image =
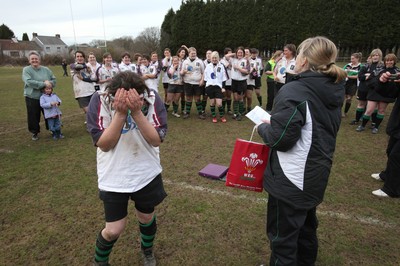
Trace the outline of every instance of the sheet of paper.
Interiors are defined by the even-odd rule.
[[[270,114],[260,107],[258,106],[257,106],[245,115],[247,117],[257,125],[263,123],[263,121],[261,120],[265,119],[270,120]]]

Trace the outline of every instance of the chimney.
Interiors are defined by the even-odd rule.
[[[33,38],[34,38],[38,36],[37,33],[34,33],[32,34]]]
[[[60,39],[60,34],[56,34],[55,37]]]

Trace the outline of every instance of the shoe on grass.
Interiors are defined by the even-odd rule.
[[[38,134],[36,133],[37,134],[33,134],[31,139],[34,141],[36,141],[40,138],[38,138]]]
[[[380,189],[377,190],[373,191],[372,190],[372,194],[379,197],[389,197],[389,195],[385,193],[385,192]]]
[[[358,121],[354,119],[355,120],[353,120],[348,124],[353,125],[357,125],[359,121]]]
[[[205,120],[206,116],[205,118],[204,114],[199,114],[198,117],[199,119],[204,120]]]
[[[378,132],[378,128],[376,128],[374,127],[371,132],[373,134],[377,134]]]
[[[225,117],[221,117],[220,119],[222,123],[226,123],[227,121]]]
[[[376,180],[379,181],[383,181],[380,176],[380,173],[375,173],[371,174],[371,177]]]
[[[180,115],[178,113],[174,112],[172,112],[172,115],[178,118],[180,118]]]
[[[212,122],[215,123],[217,123],[217,118],[215,116],[213,119],[212,117]]]
[[[156,266],[156,261],[152,248],[148,248],[150,249],[142,250],[142,256],[144,264],[142,265],[147,266]]]
[[[185,119],[189,118],[189,114],[188,113],[184,113],[183,118],[184,119]]]
[[[365,130],[365,129],[366,128],[361,125],[359,125],[356,129],[357,132],[361,132]]]
[[[102,262],[98,262],[95,260],[93,260],[93,266],[110,266],[112,265],[107,262],[109,261]]]

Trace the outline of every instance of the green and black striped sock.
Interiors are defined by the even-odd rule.
[[[112,241],[108,241],[102,237],[101,230],[98,235],[96,240],[95,253],[95,261],[98,262],[108,262],[110,253],[111,253],[113,246],[117,240],[118,238]]]
[[[152,249],[157,229],[156,216],[154,215],[152,220],[147,224],[144,224],[139,222],[140,233],[141,239],[141,246],[142,250]]]
[[[181,100],[181,112],[183,113],[185,110],[186,103],[184,99],[182,97]]]
[[[178,112],[178,107],[179,105],[174,102],[173,103],[173,112],[176,113]]]
[[[196,102],[196,108],[199,115],[201,114],[203,109],[202,103],[203,102],[200,101]]]
[[[364,128],[370,119],[370,116],[364,115],[363,114],[362,121],[362,125]]]
[[[239,101],[235,101],[237,100],[233,101],[233,111],[235,115],[239,114]]]
[[[218,109],[220,118],[222,118],[224,116],[225,112],[224,111],[224,107],[222,106],[218,106]]]
[[[207,104],[207,100],[202,100],[202,111],[205,111],[206,109]]]
[[[357,108],[356,111],[356,115],[355,119],[356,121],[360,121],[361,117],[362,117],[365,110],[365,108]]]
[[[216,113],[215,110],[216,110],[215,106],[210,106],[211,114],[214,119],[216,117]]]
[[[244,114],[244,110],[245,110],[244,106],[244,102],[243,101],[239,101],[239,112],[241,115]]]
[[[377,114],[375,120],[375,128],[379,128],[380,125],[384,118],[384,114]]]
[[[192,103],[193,102],[186,101],[185,106],[185,112],[188,114],[190,114]]]

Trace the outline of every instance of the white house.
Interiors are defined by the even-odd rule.
[[[54,36],[43,36],[36,34],[38,33],[33,33],[32,41],[34,42],[41,47],[42,52],[43,51],[44,55],[57,55],[64,56],[68,54],[68,46],[61,40],[60,35],[61,34],[57,34]]]

